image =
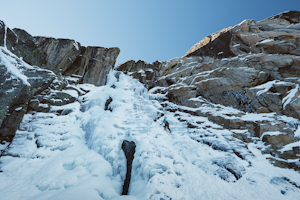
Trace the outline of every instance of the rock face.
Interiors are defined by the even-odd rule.
[[[120,66],[118,70],[122,71],[126,71],[146,85],[150,89],[156,86],[169,87],[168,92],[169,97],[174,95],[176,85],[176,91],[179,92],[188,99],[194,97],[201,96],[212,102],[236,108],[246,112],[275,112],[279,114],[284,114],[288,116],[293,116],[299,119],[298,107],[298,81],[300,77],[300,58],[296,52],[299,47],[300,31],[300,25],[299,21],[300,13],[296,11],[291,12],[283,13],[256,23],[254,20],[245,20],[240,24],[221,31],[202,40],[197,45],[197,51],[194,46],[183,58],[176,58],[166,62],[159,62],[148,64],[142,61],[135,62],[129,61]],[[278,45],[278,48],[266,45],[270,43]],[[221,35],[231,33],[230,39]],[[220,48],[224,48],[216,51],[209,47]],[[220,42],[227,45],[215,45]],[[196,94],[188,92],[194,90]],[[225,47],[229,50],[225,53]],[[285,48],[288,44],[290,48]],[[248,49],[244,52],[242,49]],[[288,50],[283,52],[282,49]],[[183,104],[186,105],[187,101]]]
[[[157,61],[150,64],[149,64],[142,60],[140,60],[136,62],[132,60],[130,60],[119,66],[117,70],[120,71],[122,71],[126,73],[128,72],[132,76],[135,78],[139,79],[140,82],[144,84],[149,88],[151,88],[153,87],[153,83],[160,77],[163,75],[161,73],[160,75],[161,69],[165,64],[165,62],[161,62]]]
[[[59,106],[73,103],[81,95],[85,94],[86,92],[69,84],[84,83],[90,83],[98,86],[106,84],[106,76],[113,67],[120,51],[119,48],[87,47],[80,46],[76,41],[68,39],[60,39],[41,37],[33,37],[25,31],[20,29],[9,29],[2,20],[0,23],[0,93],[1,97],[0,106],[0,142],[4,140],[11,142],[25,112],[49,112],[52,106]]]
[[[5,66],[1,64],[0,67],[0,80],[1,84],[0,91],[1,98],[0,105],[0,136],[0,140],[7,140],[11,142],[13,134],[16,130],[22,118],[17,115],[23,115],[26,111],[27,102],[28,102],[31,96],[30,89],[29,85],[25,84],[21,79],[17,77],[11,78],[12,73],[7,73],[7,70]]]
[[[107,72],[114,67],[117,57],[120,52],[119,48],[90,47],[92,46],[84,47],[77,42],[69,39],[60,39],[44,37],[33,37],[25,31],[20,29],[10,29],[5,26],[4,22],[0,21],[0,38],[3,47],[5,45],[9,50],[29,64],[53,71],[56,75],[61,74],[65,76],[79,76],[80,78],[79,82],[84,83],[88,83],[100,86],[105,84]]]
[[[11,141],[18,126],[27,110],[29,101],[31,100],[32,96],[37,94],[47,88],[55,78],[55,74],[53,72],[35,67],[30,66],[21,60],[16,56],[10,53],[6,48],[0,47],[0,81],[1,85],[0,90],[1,97],[0,106],[1,113],[0,114],[0,140]]]
[[[183,57],[200,56],[208,56],[216,58],[228,58],[243,54],[254,53],[286,54],[299,55],[299,23],[300,15],[298,11],[289,11],[291,12],[282,13],[256,23],[254,20],[246,20],[236,26],[227,28],[206,37],[192,47]]]
[[[36,43],[39,47],[39,50],[45,54],[46,65],[44,67],[53,71],[57,74],[60,73],[65,76],[72,76],[73,74],[81,76],[82,78],[80,82],[85,83],[89,83],[98,86],[104,85],[106,81],[106,76],[110,69],[112,69],[115,64],[116,59],[120,51],[119,48],[114,48],[92,47],[91,46],[85,47],[80,46],[80,44],[73,40],[65,39],[59,39],[40,37],[35,37]]]
[[[299,98],[300,64],[300,11],[288,11],[258,22],[251,20],[246,20],[235,26],[224,29],[219,32],[206,37],[194,46],[181,58],[175,58],[166,62],[158,62],[150,64],[140,61],[129,61],[120,66],[118,70],[123,71],[138,79],[148,87],[158,100],[171,102],[175,105],[193,108],[193,111],[183,110],[189,114],[206,117],[212,122],[229,129],[245,129],[251,133],[251,137],[257,137],[270,148],[266,152],[285,159],[292,158],[299,158],[295,150],[281,151],[284,146],[293,144],[299,140],[294,134],[297,129],[283,120],[275,117],[270,120],[245,120],[247,113],[262,114],[268,114],[292,117],[296,120],[300,120],[300,102]],[[217,108],[216,103],[239,110],[237,114],[212,114],[223,108]],[[246,135],[238,133],[234,136],[245,142],[252,142]],[[292,167],[287,162],[284,166],[284,161],[277,161],[278,166]],[[183,109],[175,106],[172,111]],[[294,166],[293,169],[300,169]],[[206,112],[208,108],[211,112]]]

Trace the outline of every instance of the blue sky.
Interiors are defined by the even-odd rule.
[[[175,57],[181,57],[196,43],[206,36],[227,27],[236,25],[245,19],[252,19],[259,21],[276,14],[289,10],[300,10],[300,0],[253,0],[249,1],[239,0],[209,0],[205,1],[197,0],[105,0],[53,0],[49,1],[41,0],[0,0],[1,4],[0,20],[2,20],[11,28],[20,28],[25,30],[30,34],[34,36],[48,36],[58,38],[65,38],[74,39],[85,46],[119,47],[121,51],[116,63],[122,63],[132,59],[136,61],[140,59],[150,62],[168,60]]]

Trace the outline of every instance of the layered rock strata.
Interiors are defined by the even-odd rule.
[[[193,46],[183,57],[200,56],[208,56],[216,58],[224,58],[233,57],[241,54],[256,53],[286,54],[299,55],[299,28],[300,16],[298,11],[289,11],[266,19],[256,23],[254,20],[245,20],[241,23],[235,26],[224,29],[219,32],[209,35]]]
[[[86,47],[82,46],[74,40],[66,39],[60,39],[45,37],[34,37],[25,31],[20,29],[14,29],[12,30],[5,26],[4,22],[0,21],[0,39],[1,41],[0,45],[5,46],[13,53],[24,60],[28,64],[51,70],[56,74],[61,74],[65,76],[80,76],[79,82],[84,83],[89,83],[98,86],[104,85],[108,71],[114,67],[117,57],[120,52],[120,48],[114,48],[94,47],[90,46]]]
[[[136,62],[130,61],[121,65],[118,70],[123,71],[138,79],[148,87],[152,93],[158,94],[155,99],[172,102],[176,105],[197,109],[197,113],[194,111],[190,114],[206,117],[213,122],[230,129],[247,129],[251,134],[267,144],[272,150],[267,151],[284,159],[299,158],[297,147],[288,153],[282,150],[285,145],[293,144],[299,140],[295,135],[297,124],[293,125],[285,123],[275,118],[270,121],[247,121],[240,119],[247,113],[263,114],[270,113],[280,116],[287,116],[300,120],[299,88],[300,74],[300,11],[288,11],[258,22],[251,20],[246,20],[235,26],[224,29],[219,32],[206,37],[194,46],[181,58],[175,58],[166,62],[157,62],[150,64],[140,61]],[[234,117],[223,117],[219,115],[205,114],[200,110],[209,108],[213,110],[214,104],[219,104],[237,109],[241,112]],[[246,142],[250,142],[245,135],[237,133],[236,137]],[[284,161],[273,161],[282,167]]]

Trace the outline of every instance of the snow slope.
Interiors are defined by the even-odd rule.
[[[0,187],[1,200],[34,199],[42,200],[77,199],[115,199],[120,200],[165,199],[211,199],[215,200],[222,199],[271,199],[275,200],[288,199],[300,199],[300,175],[293,170],[274,167],[267,159],[269,155],[260,153],[264,145],[257,137],[257,143],[246,144],[232,137],[233,132],[241,130],[227,130],[203,117],[196,117],[179,111],[171,112],[167,108],[163,108],[144,87],[140,82],[122,73],[111,71],[106,86],[92,88],[91,92],[79,98],[77,102],[61,107],[57,106],[48,113],[40,113],[26,114],[18,131],[12,143],[4,150],[0,159],[0,178],[1,182]],[[123,184],[126,174],[126,159],[121,147],[123,140],[135,141],[136,147],[132,168],[132,173],[129,191],[129,195],[121,195]],[[168,117],[172,134],[164,130],[160,123],[163,118],[156,120],[164,112]],[[68,115],[59,115],[55,112],[60,109],[66,109],[70,111]],[[201,128],[188,128],[187,122],[200,124]],[[77,87],[85,87],[83,84]]]

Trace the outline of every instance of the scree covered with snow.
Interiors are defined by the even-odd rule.
[[[64,200],[68,199],[77,200],[99,200],[103,199],[112,200],[138,200],[149,199],[158,200],[166,199],[178,200],[211,199],[215,200],[234,199],[252,200],[257,199],[270,199],[274,200],[291,199],[300,199],[300,174],[292,170],[275,167],[269,163],[267,154],[262,154],[260,150],[264,144],[258,138],[256,143],[243,143],[231,135],[239,130],[226,130],[202,117],[192,116],[186,113],[170,112],[157,101],[153,97],[137,80],[120,72],[110,71],[106,86],[96,87],[89,85],[78,85],[78,87],[90,87],[91,91],[78,99],[75,103],[53,107],[49,113],[36,113],[26,114],[14,139],[10,145],[1,145],[1,149],[5,151],[0,160],[0,200]],[[136,146],[132,167],[130,186],[128,195],[122,195],[123,185],[126,175],[126,158],[121,146],[124,140],[133,141]],[[161,124],[163,112],[168,118],[172,132],[165,131]],[[197,121],[205,128],[192,129],[188,127],[186,122],[192,123]],[[67,115],[58,115],[57,110],[68,110]],[[181,120],[177,119],[180,114]]]

